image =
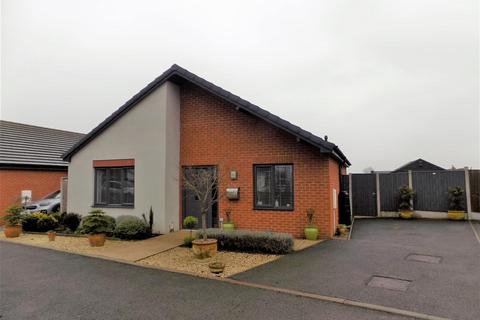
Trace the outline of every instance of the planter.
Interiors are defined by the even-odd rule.
[[[19,237],[22,231],[22,226],[20,225],[16,225],[12,226],[6,225],[4,228],[4,233],[7,238],[10,238]]]
[[[225,264],[224,263],[219,261],[214,261],[216,262],[212,262],[209,264],[209,268],[211,273],[218,274],[223,273],[225,266]]]
[[[413,217],[413,211],[411,210],[400,210],[399,213],[400,218],[405,219],[412,219]]]
[[[227,222],[223,224],[223,229],[226,230],[234,230],[235,228],[234,223],[230,222]]]
[[[48,232],[47,233],[47,234],[49,241],[55,241],[56,233],[55,231],[50,231]]]
[[[317,240],[318,234],[318,229],[315,227],[305,227],[304,231],[305,235],[305,238],[308,240]]]
[[[106,236],[104,235],[106,234],[89,234],[88,237],[89,242],[91,247],[97,247],[104,246]]]
[[[349,229],[345,226],[339,226],[338,229],[339,235],[344,236],[348,235],[349,231]]]
[[[449,210],[447,215],[449,220],[464,220],[465,218],[465,212],[463,211],[459,211]]]
[[[217,252],[217,240],[215,239],[209,239],[205,240],[201,239],[197,239],[192,241],[192,250],[196,258],[202,259],[215,256]]]

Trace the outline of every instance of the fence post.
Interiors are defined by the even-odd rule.
[[[380,193],[380,177],[378,171],[376,174],[376,197],[377,213],[377,217],[379,217],[381,212],[381,208]]]
[[[464,168],[465,176],[465,189],[467,213],[468,220],[471,220],[471,214],[472,210],[471,203],[471,198],[470,179],[468,167],[466,167]]]
[[[352,192],[352,173],[349,173],[349,204],[350,208],[351,220],[352,222],[353,216],[353,204],[352,199],[353,201]]]
[[[408,180],[409,188],[413,190],[413,183],[412,170],[408,170]],[[411,208],[414,209],[413,206],[413,199],[411,199],[410,202]]]

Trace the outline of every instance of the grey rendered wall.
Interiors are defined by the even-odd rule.
[[[94,200],[94,177],[93,160],[126,159],[135,159],[135,193],[134,208],[101,208],[114,217],[121,215],[135,215],[141,217],[142,213],[147,213],[151,205],[154,211],[154,231],[164,233],[169,232],[169,225],[172,224],[176,230],[179,226],[179,170],[180,108],[179,88],[172,83],[167,82],[148,96],[126,114],[119,119],[72,157],[69,167],[68,192],[68,212],[75,212],[84,215],[91,210]]]

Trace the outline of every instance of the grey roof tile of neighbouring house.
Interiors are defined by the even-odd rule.
[[[115,121],[127,112],[157,88],[167,81],[171,81],[178,84],[189,82],[223,99],[232,104],[237,108],[256,116],[273,125],[295,136],[299,139],[316,147],[323,153],[328,153],[341,162],[348,166],[350,163],[346,157],[336,145],[310,133],[291,123],[274,115],[267,111],[223,89],[175,64],[149,84],[108,117],[62,156],[67,162],[77,152]]]
[[[80,140],[85,135],[80,133],[48,128],[25,124],[2,120],[0,120],[0,164],[3,166],[14,166],[18,165],[64,167],[68,166],[67,162],[63,161],[62,154]]]

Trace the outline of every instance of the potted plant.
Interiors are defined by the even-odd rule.
[[[186,216],[183,221],[183,224],[184,228],[189,229],[189,236],[186,236],[184,239],[184,245],[190,247],[191,247],[191,244],[194,239],[193,234],[193,227],[194,229],[198,222],[198,218],[194,217],[196,216]]]
[[[216,274],[214,275],[219,275],[219,274],[224,272],[225,265],[226,264],[220,261],[214,261],[210,263],[209,262],[209,266],[208,264],[211,273]]]
[[[19,237],[21,233],[22,229],[22,218],[21,214],[23,210],[20,206],[16,205],[12,205],[7,208],[6,213],[3,218],[5,221],[4,233],[7,238]]]
[[[223,223],[223,229],[226,230],[234,230],[235,227],[233,221],[231,221],[231,210],[229,209],[227,209],[225,210],[226,222]]]
[[[49,241],[55,241],[56,233],[54,230],[50,230],[46,232],[48,233],[47,234]]]
[[[449,208],[448,213],[448,219],[451,220],[464,220],[465,218],[464,208],[463,207],[462,202],[464,194],[464,190],[461,187],[457,186],[458,187],[453,187],[448,189]]]
[[[413,217],[413,213],[412,202],[415,195],[415,193],[413,189],[407,186],[402,186],[399,191],[400,193],[399,197],[400,201],[399,206],[399,216],[403,219],[410,219]]]
[[[199,201],[199,209],[201,216],[202,227],[201,230],[200,237],[192,241],[192,249],[194,256],[200,259],[211,257],[217,254],[217,239],[207,239],[207,215],[214,204],[218,202],[221,195],[218,191],[219,180],[217,174],[217,170],[207,167],[189,167],[183,169],[183,187],[187,190],[191,191]]]
[[[308,240],[317,240],[318,234],[318,228],[313,224],[314,210],[315,209],[310,208],[308,209],[307,210],[307,225],[304,229],[305,237]]]
[[[104,211],[99,209],[91,210],[88,215],[82,219],[80,227],[80,232],[88,235],[90,246],[95,247],[103,246],[105,242],[106,234],[108,233],[112,233],[114,229],[114,220],[110,217],[106,215]]]
[[[338,233],[340,236],[344,236],[348,234],[349,231],[347,226],[344,224],[339,224],[337,227]]]

